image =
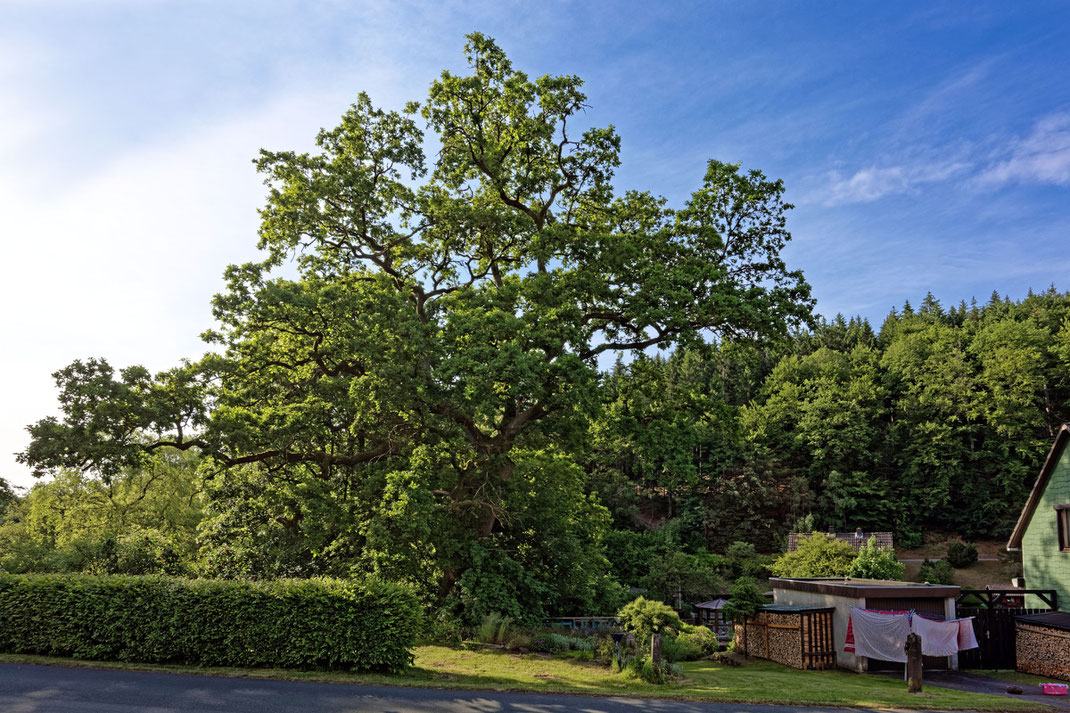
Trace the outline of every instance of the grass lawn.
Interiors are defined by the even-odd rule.
[[[975,670],[971,669],[970,673],[976,674],[990,678],[994,678],[1009,681],[1024,687],[1031,686],[1038,686],[1042,683],[1069,683],[1056,678],[1046,677],[1025,673],[1021,673],[1014,670]]]
[[[799,671],[766,661],[752,660],[737,668],[706,661],[683,663],[684,679],[671,685],[658,686],[623,678],[597,663],[553,658],[537,654],[518,655],[496,650],[466,650],[426,645],[415,650],[415,665],[405,674],[395,675],[265,669],[205,668],[190,666],[133,664],[18,655],[0,655],[0,662],[61,665],[294,680],[441,688],[631,696],[753,703],[770,703],[849,706],[876,708],[914,708],[989,711],[1045,711],[1048,707],[1007,698],[927,687],[921,695],[907,694],[903,681],[838,671]]]

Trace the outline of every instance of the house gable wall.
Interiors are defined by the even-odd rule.
[[[1070,611],[1070,552],[1060,552],[1059,546],[1057,516],[1054,505],[1070,504],[1070,449],[1064,446],[1022,537],[1022,548],[1023,572],[1027,589],[1053,589],[1057,591],[1059,610]],[[1026,606],[1040,608],[1044,606],[1036,597],[1030,596]]]

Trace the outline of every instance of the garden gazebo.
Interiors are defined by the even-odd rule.
[[[722,597],[695,605],[698,620],[698,624],[708,626],[719,639],[730,640],[733,634],[732,621],[725,618],[724,606],[730,602]]]

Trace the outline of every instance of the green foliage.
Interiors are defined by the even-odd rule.
[[[919,571],[918,578],[921,582],[936,584],[950,585],[954,584],[954,569],[948,561],[943,559],[932,562],[927,558],[923,563]]]
[[[459,646],[463,639],[463,628],[460,621],[445,611],[441,610],[432,615],[425,617],[423,630],[420,637],[422,642],[450,646]]]
[[[969,567],[978,560],[978,551],[975,545],[956,541],[950,541],[947,546],[947,551],[946,560],[952,567],[957,569]]]
[[[924,542],[924,534],[918,531],[910,529],[906,529],[896,533],[896,544],[903,549],[914,549],[920,547]]]
[[[194,664],[213,666],[400,670],[409,665],[421,615],[417,600],[407,588],[375,581],[307,580],[264,583],[178,579],[162,577],[0,574],[0,651],[104,660]]]
[[[15,490],[8,481],[0,476],[0,525],[6,520],[8,510],[14,506],[19,500],[18,496]]]
[[[770,557],[756,554],[754,544],[737,541],[727,548],[724,555],[727,562],[727,576],[733,580],[743,576],[759,579],[764,579],[769,577],[771,573],[769,567],[772,561]]]
[[[723,616],[734,622],[742,622],[754,616],[766,603],[766,599],[759,589],[755,580],[750,577],[739,577],[730,591],[729,601],[722,609]]]
[[[897,581],[902,580],[906,566],[899,562],[895,552],[878,546],[876,536],[871,536],[862,547],[848,569],[847,575],[851,577]]]
[[[683,552],[675,551],[656,558],[651,562],[648,574],[642,581],[651,594],[664,601],[673,601],[679,592],[685,601],[702,601],[723,591],[725,584],[717,572],[723,567],[724,559],[720,556],[704,553],[691,555]]]
[[[675,611],[670,607],[659,601],[649,600],[640,596],[623,607],[617,614],[618,619],[627,630],[635,632],[637,637],[641,637],[681,630],[683,623]]]
[[[627,658],[621,674],[625,679],[638,679],[650,684],[661,685],[670,683],[673,677],[681,674],[679,667],[674,664],[665,662],[658,664],[653,663],[648,656],[640,655]]]
[[[23,497],[9,506],[6,517],[0,517],[0,566],[11,572],[66,572],[186,575],[193,567],[197,546],[194,533],[202,513],[198,459],[192,454],[162,448],[140,471],[121,471],[107,480],[72,471],[61,472],[52,480],[35,484]]]
[[[665,636],[662,641],[662,653],[666,660],[670,662],[689,661],[696,660],[715,653],[719,647],[716,637],[709,628],[701,626],[689,626],[685,624],[680,632],[673,636]]]
[[[483,643],[489,643],[503,644],[508,641],[512,623],[512,619],[508,617],[503,617],[496,613],[486,615],[475,631],[474,637],[476,641]]]
[[[850,545],[824,533],[814,532],[808,537],[800,539],[796,551],[783,554],[771,564],[770,569],[776,577],[835,577],[847,575],[855,559],[855,551]]]
[[[580,466],[590,418],[601,410],[599,360],[605,356],[684,346],[705,349],[710,337],[778,340],[810,320],[813,301],[803,276],[780,257],[789,239],[784,184],[757,171],[711,159],[691,196],[678,207],[643,190],[618,192],[611,183],[620,159],[620,139],[612,127],[587,126],[587,99],[578,76],[530,76],[516,68],[492,39],[475,32],[466,38],[464,73],[444,71],[423,99],[400,112],[379,109],[362,93],[336,126],[319,132],[312,152],[262,151],[256,164],[269,190],[258,233],[261,260],[226,268],[226,289],[212,301],[218,328],[204,333],[213,350],[201,360],[155,375],[140,366],[117,370],[104,360],[77,361],[56,373],[62,414],[31,425],[32,442],[19,458],[41,474],[72,467],[99,473],[105,480],[142,466],[163,444],[199,452],[217,474],[203,529],[202,572],[224,576],[376,575],[413,584],[425,601],[459,608],[470,625],[492,611],[520,619],[602,609],[620,593],[607,574],[600,539],[610,520]],[[709,436],[732,412],[712,402],[710,416],[696,423],[688,415],[635,434],[651,478],[676,493],[695,490],[709,472],[694,466],[685,449],[725,442]],[[653,403],[647,412],[661,423],[672,411]],[[440,149],[430,161],[423,151],[430,144]],[[685,398],[707,402],[697,388]]]
[[[533,637],[530,644],[531,650],[543,653],[560,653],[572,651],[587,652],[591,653],[595,652],[598,646],[598,641],[593,638],[571,636],[552,632],[544,632]]]
[[[552,614],[604,614],[623,605],[627,586],[641,586],[664,600],[706,598],[732,579],[769,573],[762,553],[782,550],[786,532],[836,528],[894,531],[901,547],[918,546],[924,531],[943,530],[971,539],[1008,532],[1057,425],[1070,419],[1070,294],[1050,289],[1016,302],[994,295],[990,303],[945,308],[933,297],[890,314],[877,331],[865,320],[840,316],[812,323],[809,286],[781,257],[788,240],[783,184],[756,171],[711,160],[691,197],[676,207],[648,192],[614,189],[621,140],[611,126],[575,129],[587,108],[580,78],[521,73],[491,39],[477,33],[466,38],[467,71],[442,73],[423,101],[398,112],[379,109],[363,94],[309,152],[263,151],[256,164],[269,189],[261,215],[258,262],[227,267],[206,357],[154,375],[139,365],[119,370],[102,359],[78,360],[55,372],[61,414],[30,426],[32,441],[19,458],[39,475],[53,475],[19,499],[0,480],[0,566],[13,571],[156,572],[247,579],[371,576],[410,586],[424,604],[471,628],[495,612],[526,625]],[[843,549],[783,556],[772,569],[782,576],[835,576],[848,572]],[[857,567],[879,565],[869,554]],[[442,148],[430,161],[424,146]]]

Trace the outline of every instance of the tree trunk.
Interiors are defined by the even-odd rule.
[[[654,665],[660,665],[662,660],[662,642],[660,633],[653,633],[651,640],[651,660]]]
[[[908,692],[913,693],[918,693],[922,692],[922,642],[921,637],[914,633],[908,635],[905,648],[907,659],[906,665],[908,684]]]

